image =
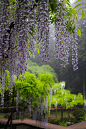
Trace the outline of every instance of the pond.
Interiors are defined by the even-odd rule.
[[[32,126],[25,124],[13,124],[13,125],[12,129],[41,129],[41,128],[33,126]],[[5,125],[1,125],[0,128],[0,129],[4,129]],[[7,129],[10,129],[10,127],[7,127]],[[43,129],[43,128],[42,127],[42,129]]]

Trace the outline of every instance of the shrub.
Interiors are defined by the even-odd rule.
[[[48,122],[53,124],[57,124],[58,126],[59,122],[58,124],[58,119],[56,118],[48,118]]]
[[[28,113],[25,115],[25,119],[26,118],[30,119],[30,113]]]
[[[66,126],[67,124],[67,122],[71,122],[71,124],[75,124],[76,123],[74,118],[69,117],[71,118],[65,117],[63,119],[59,119],[58,122],[60,125]],[[61,123],[62,123],[62,124],[61,125]]]
[[[56,124],[59,125],[63,126],[67,126],[67,122],[71,122],[71,124],[75,124],[76,123],[74,118],[69,117],[71,118],[66,117],[62,119],[60,118],[61,119],[55,118],[48,118],[48,123]]]
[[[80,122],[84,120],[85,120],[85,113],[83,109],[78,109],[74,111],[72,112],[74,113],[72,113],[75,118],[76,123]]]
[[[62,126],[63,126],[67,127],[67,123],[63,122],[62,123],[58,123]]]
[[[68,118],[70,117],[64,117],[63,121],[64,119],[64,122],[74,122],[74,118],[70,118],[72,117]]]

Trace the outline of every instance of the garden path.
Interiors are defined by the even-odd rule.
[[[48,123],[47,128],[48,129],[86,129],[86,121],[82,122],[66,127],[65,127],[58,125]],[[36,121],[29,119],[25,119],[23,120],[13,120],[13,124],[17,124],[21,123],[24,124],[22,123],[26,124],[31,125],[42,128],[44,127],[44,124],[37,121]],[[5,125],[8,119],[4,118],[0,118],[0,123],[5,123]]]

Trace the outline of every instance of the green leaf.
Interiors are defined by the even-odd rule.
[[[85,5],[86,5],[86,3],[82,3]]]
[[[71,7],[70,4],[70,0],[66,0],[65,4],[67,7]]]
[[[16,39],[16,47],[18,44],[18,39]]]
[[[78,21],[78,17],[76,13],[76,17],[75,15],[76,19],[77,23]]]
[[[82,0],[77,0],[77,1],[73,3],[75,4],[81,1]]]
[[[79,24],[77,28],[81,30],[79,31],[82,31],[81,26]]]
[[[83,10],[82,9],[81,14],[82,19],[86,18],[85,17],[85,11]]]
[[[83,8],[79,8],[76,13],[77,13]]]
[[[49,0],[49,4],[52,12],[56,12],[56,0]]]
[[[81,36],[81,31],[78,27],[77,29],[77,33],[80,38]]]
[[[33,58],[35,58],[35,55],[33,55]]]
[[[82,4],[79,4],[74,7],[75,8],[76,8]]]
[[[37,49],[39,48],[35,47],[35,51],[37,51]]]
[[[38,50],[38,55],[40,52],[38,48]]]
[[[71,12],[72,14],[76,14],[76,9],[75,8],[71,8]]]
[[[65,0],[65,6],[67,4],[67,0]]]

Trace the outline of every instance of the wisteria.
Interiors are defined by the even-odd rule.
[[[19,94],[17,90],[16,102],[16,110],[18,113],[18,108],[19,98]]]
[[[14,5],[11,4],[10,0],[4,1],[6,0],[1,0],[0,3],[0,75],[2,78],[0,81],[0,86],[2,87],[1,98],[1,103],[0,105],[4,107],[4,97],[5,77],[5,70],[9,70],[10,74],[9,95],[10,97],[13,93],[13,89],[15,82],[14,84],[13,75],[17,75],[17,79],[19,79],[19,75],[22,74],[22,76],[25,72],[27,63],[26,63],[28,52],[29,56],[34,53],[36,47],[38,46],[39,51],[39,55],[42,59],[43,62],[47,62],[49,59],[49,41],[50,21],[50,15],[49,10],[50,12],[49,0],[41,0],[39,1],[35,0],[29,1],[31,0],[15,0]],[[66,15],[66,7],[64,1],[65,0],[57,0],[57,4],[55,16],[57,18],[54,20],[55,32],[55,45],[54,49],[55,53],[55,58],[60,60],[61,62],[61,66],[66,67],[66,66],[69,62],[69,50],[71,46],[71,40],[70,35],[66,26],[67,22]],[[74,71],[78,69],[77,48],[77,44],[76,39],[77,41],[77,36],[76,31],[72,36],[72,61],[73,69]],[[48,97],[46,96],[40,106],[40,110],[39,112],[43,117],[43,110],[45,114],[46,113],[48,105]],[[19,94],[17,90],[16,103],[16,109],[18,113]],[[46,129],[47,127],[48,118],[46,117],[47,118],[42,118],[42,121],[46,121]],[[53,101],[52,100],[52,88],[50,88],[50,101]],[[28,108],[31,116],[31,103],[29,102]],[[34,113],[34,119],[36,119],[37,111],[39,110],[35,110]],[[23,110],[21,115],[23,120],[24,117]],[[49,108],[51,108],[51,102],[49,104]]]
[[[78,69],[78,61],[77,50],[78,52],[77,45],[78,45],[77,40],[77,33],[76,33],[72,35],[72,61],[73,69],[74,71]]]
[[[48,104],[48,96],[46,96],[45,101],[45,108],[44,112],[48,111],[47,110]]]
[[[36,34],[38,43],[41,43],[40,52],[40,57],[43,59],[41,60],[47,62],[47,61],[49,58],[49,51],[48,53],[49,45],[49,27],[50,23],[49,22],[49,10],[47,1],[40,1],[39,4],[38,8],[37,12],[38,10],[37,23],[37,36]]]
[[[50,89],[50,101],[52,101],[52,86]]]
[[[67,23],[66,16],[66,8],[64,4],[64,0],[61,0],[59,3],[58,0],[57,1],[57,10],[56,14],[55,29],[55,37],[56,39],[55,44],[55,48],[54,49],[56,53],[55,56],[55,58],[60,60],[61,62],[61,64],[60,65],[64,67],[66,67],[66,66],[68,63],[69,54],[70,42],[70,38],[69,33],[66,28],[66,21]]]
[[[57,109],[57,102],[56,100],[55,106]]]
[[[5,84],[5,74],[2,78],[2,90],[1,94],[2,92],[1,97],[1,106],[5,107],[4,106],[4,96]]]

